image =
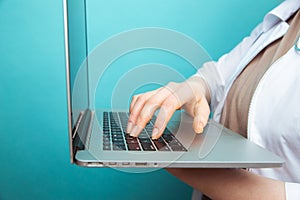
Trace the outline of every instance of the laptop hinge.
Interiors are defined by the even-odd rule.
[[[75,156],[77,151],[79,150],[83,150],[86,148],[87,144],[88,137],[90,129],[92,118],[92,114],[91,110],[87,109],[79,115],[78,119],[74,128],[72,132],[72,136],[73,154],[74,158]]]

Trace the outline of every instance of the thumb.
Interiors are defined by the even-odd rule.
[[[204,128],[206,125],[207,124],[210,112],[210,108],[208,103],[206,99],[207,98],[201,98],[201,100],[197,101],[194,106],[194,116],[193,127],[195,132],[198,133],[202,133]]]

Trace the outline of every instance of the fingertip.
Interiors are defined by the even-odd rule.
[[[196,128],[198,129],[194,129],[197,135],[198,134],[202,134],[203,132],[203,128]]]
[[[203,133],[204,125],[204,124],[205,123],[201,122],[194,121],[194,131],[198,134],[199,134]]]
[[[142,128],[137,125],[135,125],[132,129],[131,133],[130,131],[130,136],[135,137],[137,137],[140,133],[142,129]]]
[[[159,129],[155,127],[154,126],[152,133],[152,138],[153,140],[158,139],[159,135]]]

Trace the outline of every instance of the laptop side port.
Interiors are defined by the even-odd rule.
[[[122,162],[122,165],[125,166],[129,166],[131,164],[128,162]]]
[[[89,162],[85,165],[88,167],[103,167],[103,163],[99,162]]]
[[[147,166],[147,162],[139,162],[134,164],[136,165],[134,166],[141,166],[139,167],[146,166]]]

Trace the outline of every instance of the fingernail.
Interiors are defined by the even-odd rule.
[[[198,123],[196,130],[196,133],[200,134],[201,132],[202,134],[204,126],[202,122]]]
[[[133,123],[132,122],[128,122],[127,127],[127,133],[130,133],[132,131]]]
[[[152,139],[157,139],[158,132],[159,132],[158,128],[154,128],[152,132]]]
[[[136,136],[138,133],[138,127],[139,126],[135,125],[132,130],[130,134],[130,136],[135,137],[136,137]]]

